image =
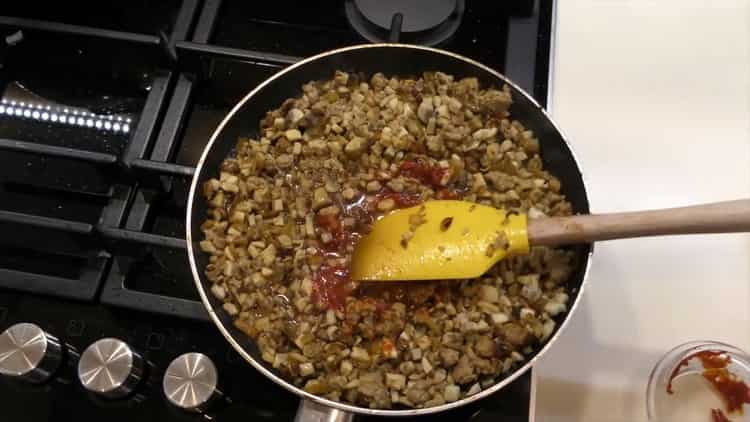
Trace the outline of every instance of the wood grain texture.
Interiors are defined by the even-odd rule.
[[[603,214],[580,215],[568,217],[545,218],[530,220],[528,224],[528,237],[531,245],[545,245],[550,246],[639,237],[688,234],[746,232],[750,231],[750,198],[732,201],[658,210]]]

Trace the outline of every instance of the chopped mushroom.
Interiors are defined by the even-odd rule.
[[[466,384],[473,381],[477,378],[476,374],[474,372],[474,367],[472,363],[467,355],[463,355],[459,360],[457,365],[453,368],[452,372],[452,376],[455,381],[459,384]]]
[[[446,402],[452,402],[457,401],[460,397],[460,387],[456,385],[452,384],[445,387],[443,395]]]
[[[406,378],[403,374],[386,373],[385,378],[386,376],[386,385],[390,388],[397,390],[403,389],[406,384]]]
[[[510,114],[513,97],[510,87],[481,87],[477,78],[458,79],[441,72],[426,72],[414,78],[376,74],[368,79],[362,74],[336,71],[329,80],[306,82],[299,97],[288,99],[262,117],[256,138],[239,137],[232,154],[201,188],[207,209],[199,246],[206,259],[205,275],[211,284],[210,291],[236,328],[253,339],[263,360],[274,367],[280,376],[308,392],[333,400],[380,409],[399,407],[423,408],[454,402],[486,389],[523,364],[554,332],[557,318],[571,306],[567,280],[577,267],[576,254],[563,248],[533,247],[528,255],[506,257],[478,279],[368,285],[349,279],[348,272],[356,244],[384,214],[396,209],[416,207],[401,238],[403,248],[426,228],[471,235],[462,219],[447,218],[427,226],[423,201],[435,199],[460,199],[538,218],[570,215],[573,210],[563,193],[562,181],[544,169],[543,139]],[[500,228],[486,250],[492,254],[508,246]]]
[[[315,189],[313,195],[312,202],[314,211],[330,205],[332,204],[331,198],[328,193],[323,187]]]

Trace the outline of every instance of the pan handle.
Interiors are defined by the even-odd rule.
[[[323,405],[308,399],[301,399],[294,421],[295,422],[352,422],[354,419],[354,414],[331,407]]]

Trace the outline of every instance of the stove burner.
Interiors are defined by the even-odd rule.
[[[550,27],[554,21],[552,1],[408,0],[345,0],[338,2],[251,2],[239,0],[188,1],[166,0],[149,9],[121,1],[91,10],[70,5],[42,8],[35,1],[1,2],[0,43],[0,303],[0,420],[37,422],[74,415],[83,420],[111,419],[144,422],[189,422],[209,418],[229,422],[251,420],[292,421],[298,398],[249,366],[214,326],[195,288],[186,250],[184,218],[189,186],[206,143],[214,129],[245,93],[280,69],[319,52],[368,41],[437,45],[476,59],[514,79],[544,104],[548,86]],[[438,415],[410,418],[415,421],[482,421],[529,422],[533,403],[532,371],[528,371],[497,394]],[[186,401],[170,403],[163,384],[175,361],[199,354],[212,361],[219,384]],[[3,340],[3,329],[34,324],[34,330],[13,334],[17,344]],[[125,353],[99,363],[90,353],[109,354],[116,349]],[[206,411],[206,402],[211,403],[206,416],[181,414],[182,410]],[[203,379],[194,371],[193,388]]]
[[[440,44],[449,38],[457,31],[462,19],[465,4],[464,0],[346,0],[345,5],[345,11],[350,23],[355,30],[366,39],[372,42],[402,42],[406,43],[433,46]]]

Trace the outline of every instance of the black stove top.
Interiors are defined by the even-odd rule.
[[[187,190],[196,162],[210,134],[229,109],[253,87],[278,70],[309,55],[334,48],[370,41],[396,41],[434,45],[476,59],[507,75],[544,104],[546,100],[552,0],[510,0],[498,3],[469,0],[441,1],[423,15],[416,15],[426,2],[357,1],[305,2],[251,2],[236,0],[183,0],[80,3],[28,1],[5,3],[0,14],[0,252],[0,332],[17,322],[33,322],[79,352],[103,336],[123,339],[148,362],[145,380],[125,399],[106,400],[85,392],[76,375],[76,354],[70,352],[49,382],[34,386],[0,375],[3,421],[103,420],[152,421],[216,419],[223,420],[293,420],[298,398],[263,377],[233,351],[209,321],[189,274],[183,234]],[[185,414],[166,402],[160,380],[171,359],[190,351],[205,353],[215,362],[224,396],[204,415]],[[463,408],[422,420],[481,421],[529,421],[530,377],[528,373],[497,394]]]

